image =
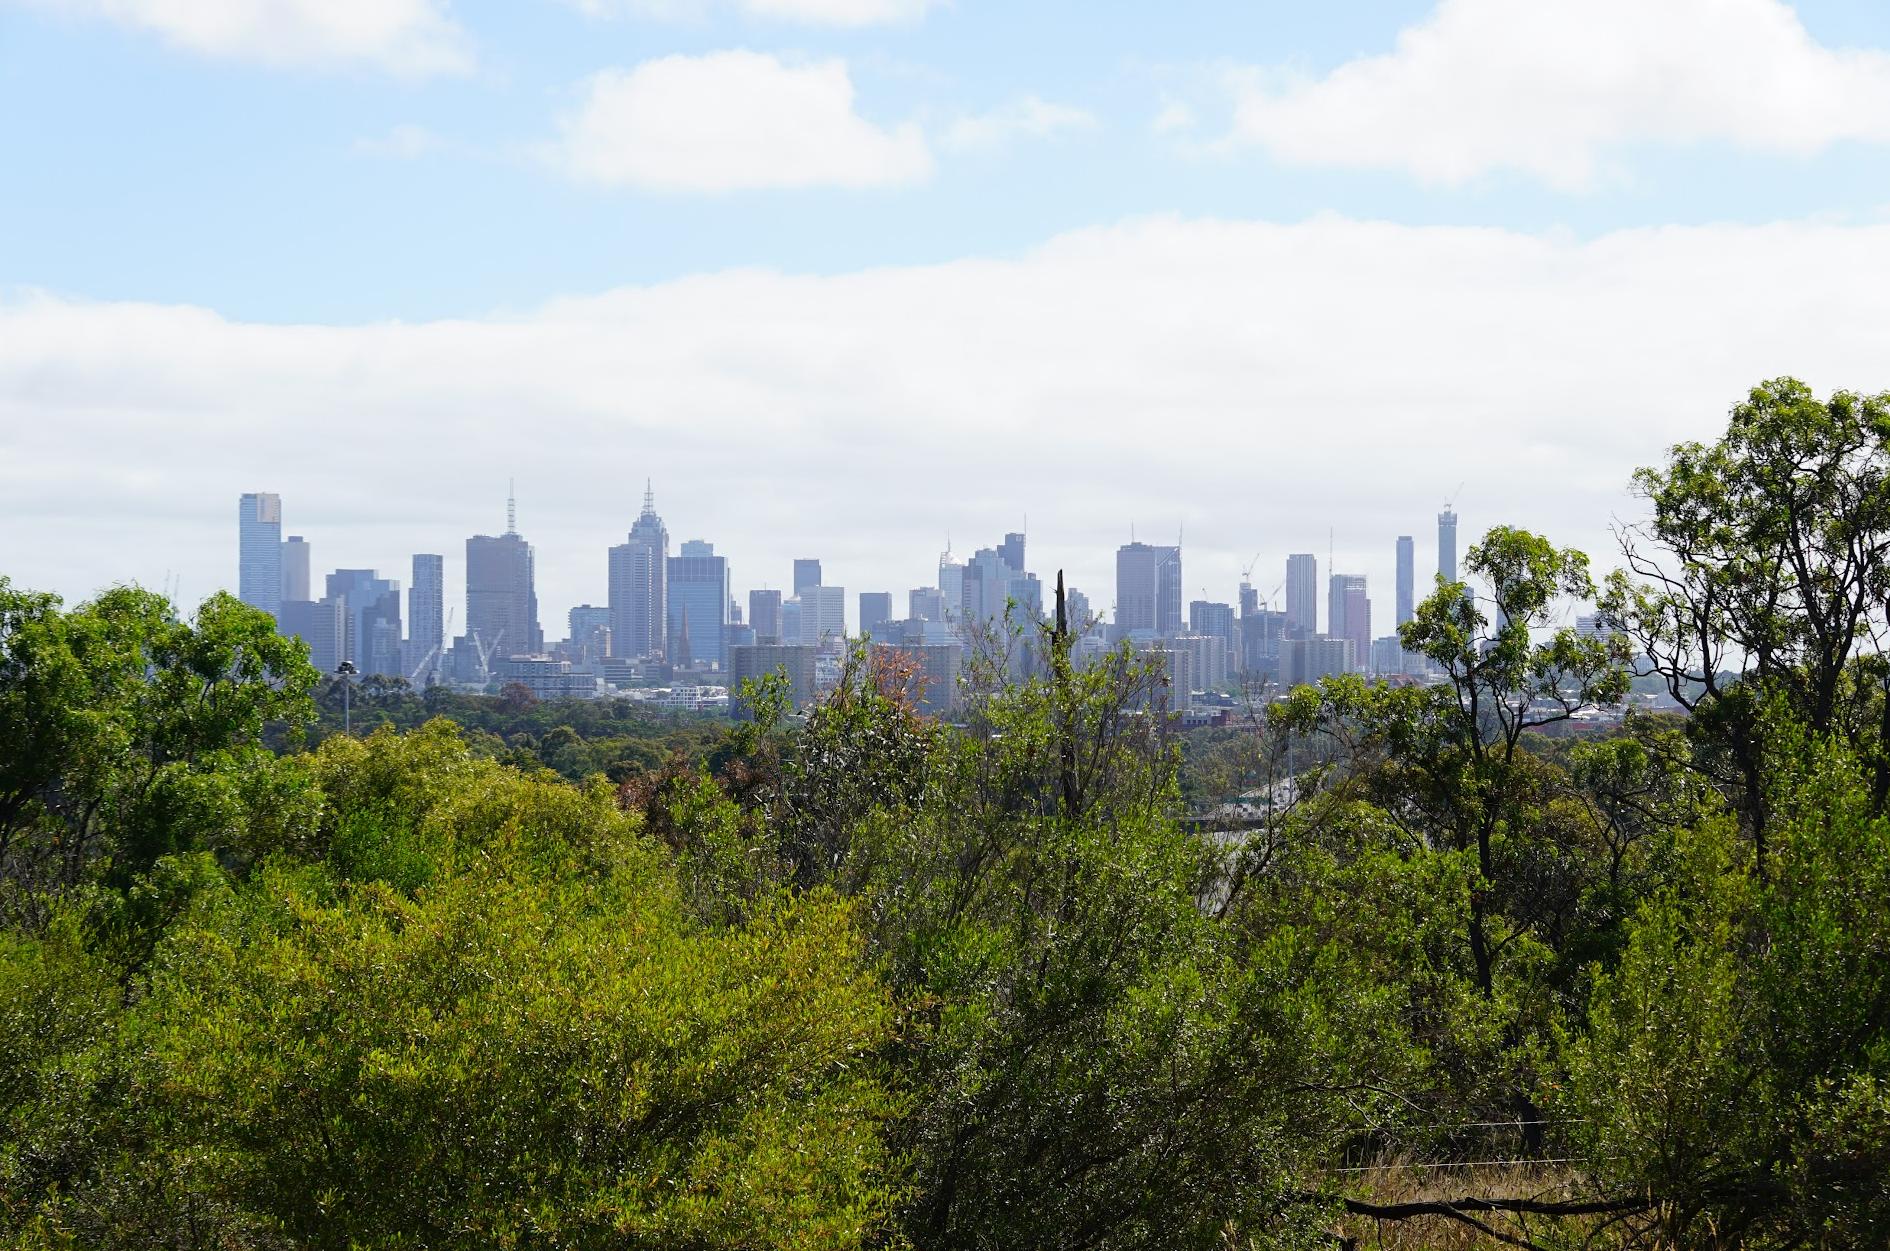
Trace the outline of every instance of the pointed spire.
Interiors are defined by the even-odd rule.
[[[511,535],[517,534],[516,521],[515,479],[508,479],[507,520],[506,534]]]

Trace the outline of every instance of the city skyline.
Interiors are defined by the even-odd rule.
[[[239,498],[236,565],[239,598],[275,614],[283,632],[303,637],[318,668],[332,670],[344,659],[367,671],[429,682],[438,677],[483,682],[499,661],[553,656],[601,671],[605,661],[648,661],[727,674],[739,645],[834,644],[855,635],[928,644],[970,641],[961,631],[1017,611],[1022,619],[1049,619],[1043,580],[1029,567],[1027,534],[1016,530],[964,561],[949,549],[938,558],[938,585],[907,590],[908,616],[896,617],[894,592],[853,590],[858,613],[848,619],[848,587],[828,585],[818,556],[792,560],[793,596],[764,587],[747,590],[747,619],[728,559],[704,539],[684,540],[674,555],[649,481],[628,543],[607,553],[608,604],[571,606],[566,639],[544,631],[538,602],[535,547],[518,531],[515,486],[508,483],[505,532],[466,538],[465,634],[453,637],[444,604],[444,557],[414,553],[404,635],[399,582],[370,569],[342,568],[326,575],[321,602],[312,602],[311,546],[301,534],[282,539],[283,503],[278,493],[246,492]],[[1171,680],[1217,686],[1257,664],[1306,672],[1356,667],[1361,672],[1404,672],[1395,634],[1374,635],[1368,577],[1329,570],[1326,615],[1320,619],[1312,589],[1319,575],[1314,554],[1288,554],[1282,583],[1269,593],[1258,556],[1247,566],[1232,598],[1191,600],[1181,612],[1184,549],[1131,541],[1116,548],[1114,598],[1108,611],[1092,614],[1090,597],[1058,571],[1057,582],[1069,588],[1074,625],[1107,628],[1106,640],[1170,647]],[[1396,626],[1407,619],[1413,579],[1411,535],[1397,536]],[[1456,513],[1437,515],[1437,578],[1455,573],[1459,557]]]

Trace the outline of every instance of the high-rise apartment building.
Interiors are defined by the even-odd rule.
[[[310,546],[302,536],[291,536],[282,543],[281,601],[305,602],[312,598],[311,563]]]
[[[244,493],[239,500],[239,550],[238,597],[242,602],[275,616],[283,596],[281,510],[281,497],[273,492]]]
[[[892,619],[892,594],[887,592],[864,592],[859,594],[859,633],[869,638],[874,638],[884,634],[887,623]]]
[[[793,593],[798,598],[809,588],[822,585],[822,574],[821,561],[816,558],[801,558],[793,560]]]
[[[408,596],[409,653],[413,659],[410,669],[423,668],[430,673],[440,665],[445,647],[443,556],[438,554],[415,554],[412,558],[412,581]]]
[[[533,549],[515,530],[515,510],[508,504],[508,530],[501,536],[476,535],[466,540],[466,634],[489,653],[488,667],[496,673],[498,661],[512,656],[541,654],[544,650],[543,634],[538,622]]]
[[[1189,604],[1189,631],[1191,635],[1216,637],[1223,641],[1224,668],[1236,669],[1240,667],[1241,650],[1237,619],[1232,605],[1196,599]]]
[[[750,590],[748,602],[748,624],[752,627],[757,644],[770,644],[783,642],[782,613],[783,596],[781,591],[773,589]]]
[[[653,504],[653,492],[647,485],[642,510],[628,534],[626,542],[609,549],[608,594],[614,655],[623,659],[665,656],[668,617],[666,603],[669,535]]]
[[[685,629],[690,639],[690,658],[697,662],[707,662],[719,670],[728,667],[725,649],[730,580],[726,557],[716,556],[711,543],[693,539],[682,544],[677,555],[667,559],[668,634],[673,643]],[[680,655],[671,658],[681,664]]]
[[[1396,543],[1396,625],[1400,627],[1414,618],[1415,604],[1414,543],[1412,536],[1398,536]]]
[[[1352,638],[1321,635],[1304,638],[1281,640],[1279,656],[1279,681],[1289,688],[1314,683],[1323,678],[1354,672],[1359,664]]]
[[[1458,578],[1457,513],[1447,509],[1437,515],[1438,573],[1445,582],[1455,582]]]
[[[1348,639],[1352,642],[1355,663],[1367,663],[1371,654],[1370,604],[1365,575],[1334,574],[1330,576],[1327,636]]]
[[[1318,633],[1317,604],[1317,559],[1312,553],[1289,554],[1286,565],[1285,596],[1286,631],[1289,637],[1309,638]]]

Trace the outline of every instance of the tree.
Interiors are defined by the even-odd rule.
[[[1759,385],[1733,410],[1726,434],[1715,444],[1684,443],[1673,448],[1664,467],[1637,470],[1634,485],[1654,506],[1651,520],[1620,533],[1627,569],[1611,576],[1603,603],[1606,614],[1630,634],[1648,671],[1663,678],[1672,697],[1693,714],[1689,726],[1700,748],[1695,759],[1730,795],[1755,846],[1761,874],[1767,862],[1767,742],[1779,717],[1820,735],[1839,734],[1872,765],[1874,802],[1881,808],[1890,798],[1890,664],[1858,650],[1881,636],[1890,599],[1890,395],[1865,397],[1842,391],[1821,402],[1801,381],[1783,378]]]

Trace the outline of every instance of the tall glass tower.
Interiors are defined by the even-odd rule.
[[[239,555],[238,598],[245,603],[274,615],[278,614],[283,591],[283,571],[281,501],[278,493],[243,493],[239,505]]]
[[[1437,515],[1438,535],[1438,571],[1441,578],[1448,583],[1458,581],[1457,536],[1457,513],[1447,509]]]

